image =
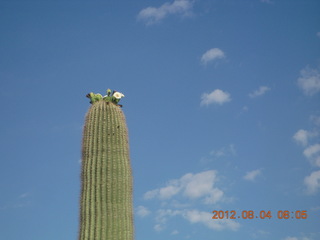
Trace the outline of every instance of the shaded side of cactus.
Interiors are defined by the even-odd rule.
[[[132,174],[129,154],[128,133],[124,115],[120,107],[113,103],[101,100],[92,104],[86,116],[83,133],[82,152],[82,166],[81,181],[82,179],[80,210],[80,223],[79,240],[133,240],[134,236],[132,199]]]

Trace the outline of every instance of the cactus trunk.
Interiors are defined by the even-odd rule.
[[[132,175],[129,154],[128,133],[124,115],[120,107],[113,103],[101,100],[92,104],[86,116],[85,124],[83,133],[82,152],[82,170],[81,177],[82,183],[80,209],[80,223],[79,240],[133,240],[134,236],[133,221],[132,196]]]

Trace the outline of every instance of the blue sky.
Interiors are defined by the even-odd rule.
[[[79,209],[81,142],[84,117],[90,105],[85,95],[89,92],[103,93],[109,88],[125,93],[125,98],[121,100],[129,129],[131,157],[134,179],[135,232],[136,240],[151,239],[182,239],[287,240],[320,240],[320,208],[320,2],[313,0],[306,1],[252,0],[190,0],[86,1],[76,0],[10,1],[0,0],[0,98],[1,102],[0,175],[0,238],[11,240],[23,239],[30,240],[77,239]],[[257,217],[261,211],[271,211],[272,219],[211,219],[214,211],[236,211],[239,217],[243,211],[253,210]],[[278,219],[277,212],[286,210],[290,212],[307,211],[307,219]]]

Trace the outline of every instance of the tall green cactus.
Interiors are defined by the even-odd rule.
[[[134,236],[132,200],[132,175],[129,154],[128,134],[125,117],[118,103],[123,94],[115,93],[111,96],[108,88],[108,95],[102,98],[95,98],[95,94],[91,93],[87,95],[91,100],[92,105],[89,110],[86,116],[83,134],[82,151],[82,172],[81,177],[82,183],[80,209],[80,225],[79,240],[133,240]]]

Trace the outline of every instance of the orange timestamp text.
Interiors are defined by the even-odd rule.
[[[215,210],[211,212],[213,213],[212,219],[270,219],[274,217],[278,219],[307,219],[308,215],[306,210],[298,210],[294,211],[284,210],[278,210],[274,216],[271,210],[252,211],[254,210],[245,210],[238,212],[234,210],[229,211],[229,210],[225,211],[221,210]]]

